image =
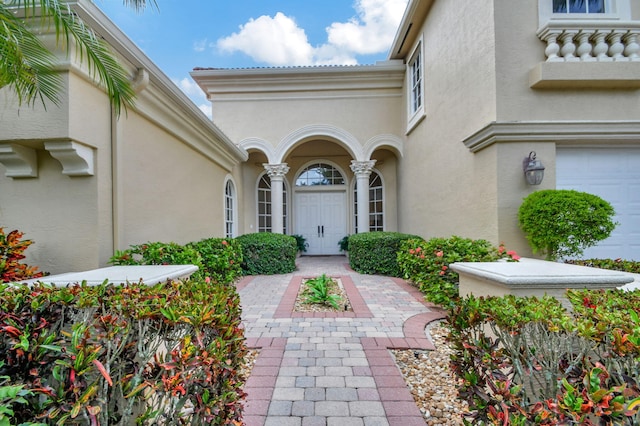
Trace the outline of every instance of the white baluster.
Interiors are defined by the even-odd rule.
[[[547,58],[547,62],[558,62],[563,60],[558,54],[560,50],[560,46],[557,42],[558,37],[562,31],[549,31],[546,36],[543,40],[547,43],[545,50],[545,54]]]
[[[640,61],[640,45],[638,41],[640,34],[640,32],[636,31],[631,31],[622,38],[626,46],[624,52],[625,56],[631,61]]]
[[[581,61],[589,62],[597,60],[592,56],[591,52],[593,48],[591,44],[590,39],[594,32],[593,30],[581,30],[578,34],[576,38],[578,42],[578,46],[576,52]]]
[[[593,54],[598,61],[604,62],[608,62],[613,60],[608,56],[609,46],[606,40],[611,30],[597,30],[592,37],[593,41]]]
[[[627,31],[618,30],[614,30],[609,36],[608,38],[610,46],[609,50],[609,54],[614,61],[628,61],[629,59],[623,56],[624,49],[625,49],[624,45],[621,40],[623,35]]]
[[[570,30],[572,31],[567,30],[561,34],[560,39],[562,46],[560,52],[565,61],[571,62],[574,61],[579,61],[579,58],[575,57],[576,46],[573,41],[574,37],[577,35],[577,31]]]

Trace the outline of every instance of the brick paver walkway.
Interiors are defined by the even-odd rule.
[[[298,258],[298,271],[284,275],[247,277],[238,284],[243,312],[243,321],[248,348],[260,348],[259,356],[244,389],[248,393],[243,417],[247,426],[337,426],[426,425],[388,349],[434,349],[424,330],[427,323],[444,316],[440,310],[424,302],[420,293],[403,281],[395,278],[357,274],[351,270],[344,256]],[[293,313],[293,304],[302,279],[319,276],[323,273],[341,279],[353,307],[353,312],[335,313]]]

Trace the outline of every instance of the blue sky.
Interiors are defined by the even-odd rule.
[[[210,105],[188,74],[195,67],[229,68],[345,64],[369,64],[385,59],[408,0],[170,0],[157,0],[159,10],[150,7],[139,13],[124,6],[122,0],[95,0],[96,4],[206,113],[210,116]]]

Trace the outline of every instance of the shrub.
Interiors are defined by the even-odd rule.
[[[481,239],[475,240],[453,236],[448,238],[433,238],[426,242],[421,239],[413,239],[405,241],[402,245],[397,257],[403,277],[418,285],[421,292],[425,294],[427,300],[445,306],[451,306],[458,298],[458,274],[449,268],[450,264],[456,262],[489,262],[504,258],[514,261],[520,259],[514,251],[506,251],[503,246],[496,248],[490,242]]]
[[[337,283],[325,274],[322,274],[321,276],[305,281],[306,288],[305,293],[307,303],[324,305],[332,307],[335,309],[339,309],[339,303],[341,302],[341,298],[339,295],[331,293],[332,287],[337,287]]]
[[[585,259],[581,260],[566,260],[565,263],[568,263],[583,266],[593,267],[602,269],[622,271],[632,273],[640,273],[640,262],[620,259]]]
[[[306,239],[303,235],[301,235],[297,234],[292,236],[296,239],[296,244],[298,252],[302,253],[307,251]]]
[[[347,235],[345,236],[339,240],[338,245],[341,252],[347,252],[349,249],[349,235]]]
[[[367,274],[374,274],[398,277],[402,275],[397,260],[397,254],[403,241],[419,238],[418,236],[393,232],[368,232],[352,235],[348,238],[349,262],[352,269],[360,273]]]
[[[281,234],[267,233],[255,233],[239,236],[237,240],[242,248],[243,256],[242,268],[246,275],[263,275],[282,274],[292,272],[296,269],[295,261],[297,252],[296,238],[290,236]]]
[[[210,278],[216,282],[221,283],[231,283],[235,281],[237,277],[242,276],[242,250],[239,243],[235,239],[209,238],[196,242],[189,243],[188,246],[196,250],[200,255],[202,259],[202,276]]]
[[[451,358],[451,366],[462,382],[459,395],[469,403],[470,412],[466,420],[474,424],[638,424],[640,403],[640,292],[581,290],[566,293],[573,309],[571,314],[554,298],[517,297],[513,296],[479,298],[469,297],[461,300],[450,310],[449,321],[451,332],[449,339],[454,351]]]
[[[108,424],[170,424],[211,425],[241,424],[242,380],[239,373],[245,351],[241,326],[239,298],[233,286],[212,286],[200,280],[170,282],[149,286],[137,283],[123,286],[104,284],[93,287],[74,285],[67,288],[56,288],[40,283],[33,287],[1,285],[0,293],[0,376],[4,377],[2,388],[14,391],[2,398],[5,415],[10,415],[12,424],[41,420],[49,424],[81,425]]]
[[[526,236],[534,252],[546,254],[546,260],[554,260],[564,257],[580,256],[585,249],[608,237],[617,224],[611,219],[614,215],[614,209],[609,203],[596,195],[570,190],[541,190],[533,193],[526,197],[519,209],[518,216],[520,225]]]
[[[39,268],[26,265],[20,262],[25,258],[23,252],[34,242],[30,240],[21,240],[24,233],[14,230],[5,235],[4,228],[0,227],[0,282],[12,282],[41,277],[45,274],[36,270]]]
[[[204,268],[201,255],[194,247],[188,246],[182,246],[172,242],[168,243],[158,242],[150,242],[145,244],[133,245],[128,249],[123,251],[118,251],[110,258],[109,263],[116,265],[194,265],[200,268],[191,276],[195,278],[203,277],[203,270]]]

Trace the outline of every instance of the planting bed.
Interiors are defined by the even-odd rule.
[[[308,288],[306,284],[309,279],[302,280],[296,299],[294,306],[294,312],[342,312],[353,311],[348,297],[340,278],[331,277],[334,284],[329,286],[329,294],[340,296],[339,309],[333,307],[325,304],[307,303],[305,293]]]

